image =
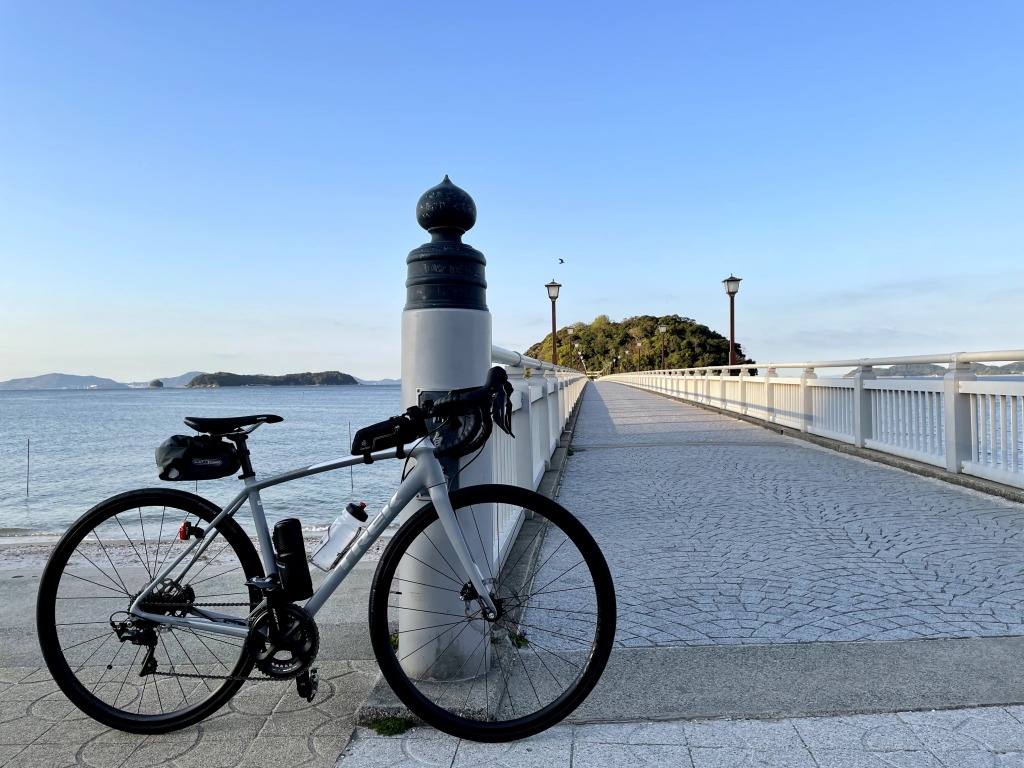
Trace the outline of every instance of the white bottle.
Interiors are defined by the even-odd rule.
[[[313,550],[310,559],[313,565],[324,571],[331,571],[362,530],[362,524],[366,522],[368,516],[365,511],[366,503],[349,503],[344,514],[339,515]]]

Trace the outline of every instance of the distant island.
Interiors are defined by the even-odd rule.
[[[122,383],[106,378],[55,373],[32,377],[0,381],[0,390],[87,390],[191,388],[205,388],[239,386],[303,386],[366,385],[398,385],[401,381],[396,379],[386,379],[374,381],[362,380],[338,371],[296,373],[280,376],[258,375],[243,375],[221,372],[211,374],[195,371],[173,377],[161,377],[142,382]]]
[[[14,379],[0,382],[0,390],[70,389],[82,390],[89,389],[127,389],[128,385],[105,378],[90,376],[69,375],[58,373],[52,373],[34,377]]]
[[[296,373],[280,376],[258,375],[244,375],[222,372],[198,375],[187,384],[187,388],[208,388],[242,386],[318,386],[359,385],[358,381],[350,375],[336,371]]]

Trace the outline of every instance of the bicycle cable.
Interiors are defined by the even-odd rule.
[[[448,490],[451,491],[453,483],[463,470],[469,467],[482,453],[486,445],[486,441],[476,452],[472,459],[471,459],[459,468],[451,478],[447,481]]]

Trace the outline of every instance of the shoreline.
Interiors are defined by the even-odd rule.
[[[0,539],[0,571],[33,573],[42,570],[46,565],[53,549],[59,541],[59,536],[47,536],[44,541],[33,537],[13,537],[9,540]],[[361,563],[375,562],[379,560],[396,529],[388,528],[361,559]],[[138,562],[137,555],[124,543],[114,543],[110,550],[117,565],[126,567]],[[321,538],[322,534],[304,535],[307,558]],[[248,537],[259,553],[259,542],[253,534]],[[324,573],[310,563],[310,570],[313,575]],[[90,544],[91,548],[99,550],[98,544]],[[23,539],[18,541],[12,539]]]

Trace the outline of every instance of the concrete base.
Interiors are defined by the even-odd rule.
[[[817,643],[751,646],[708,646],[665,649],[640,648],[615,650],[598,687],[569,720],[575,722],[613,722],[716,718],[772,718],[858,714],[957,708],[984,705],[1010,705],[1024,702],[1024,668],[1020,663],[1024,649],[1024,637],[857,643]]]

